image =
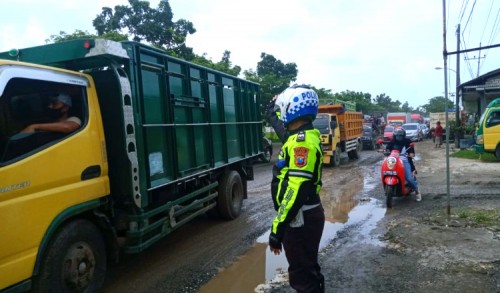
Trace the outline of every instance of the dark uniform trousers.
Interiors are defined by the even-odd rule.
[[[304,292],[324,292],[324,278],[320,271],[320,267],[318,263],[318,256],[319,246],[322,235],[325,222],[324,211],[320,203],[320,205],[309,210],[303,211],[304,221],[304,226],[297,228],[287,227],[283,240],[283,244],[287,259],[289,262],[289,280],[291,287],[300,293]]]

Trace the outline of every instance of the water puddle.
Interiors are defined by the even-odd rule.
[[[383,245],[379,240],[371,236],[371,233],[379,221],[384,217],[386,210],[383,204],[372,198],[370,193],[374,192],[379,177],[377,172],[374,176],[357,176],[349,181],[349,184],[338,185],[337,188],[329,188],[328,193],[322,191],[321,196],[326,218],[324,230],[320,245],[320,250],[330,244],[339,231],[349,226],[355,226],[358,231],[355,241],[373,245]],[[271,253],[267,244],[270,230],[257,238],[256,244],[233,264],[223,270],[207,284],[200,288],[200,293],[207,293],[224,292],[228,293],[255,292],[257,287],[265,283],[286,282],[282,274],[287,272],[288,264],[284,253],[278,256]],[[364,174],[371,174],[369,171]]]

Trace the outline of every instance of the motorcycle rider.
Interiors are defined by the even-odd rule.
[[[286,89],[271,102],[267,109],[268,120],[275,129],[284,143],[280,151],[277,162],[273,169],[273,176],[271,184],[271,192],[275,210],[277,214],[273,221],[269,241],[270,250],[277,255],[281,253],[283,246],[289,266],[288,270],[290,286],[299,292],[324,292],[324,279],[318,261],[319,246],[325,222],[324,211],[320,201],[319,192],[321,188],[322,151],[319,131],[313,127],[312,122],[315,118],[318,110],[318,96],[310,87],[302,85],[296,85]],[[275,105],[280,108],[280,115],[276,116]],[[280,121],[275,120],[278,116]]]
[[[387,144],[386,149],[389,152],[395,149],[396,150],[400,151],[401,154],[405,153],[412,158],[415,156],[414,148],[410,145],[412,143],[410,139],[406,138],[406,131],[401,128],[394,131],[394,139]],[[411,164],[406,156],[399,156],[403,162],[405,170],[405,179],[409,184],[411,188],[415,191],[416,201],[421,201],[422,197],[419,191],[417,182],[413,177]]]

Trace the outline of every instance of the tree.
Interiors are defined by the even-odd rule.
[[[274,95],[278,94],[290,86],[290,84],[296,80],[298,72],[297,65],[294,63],[284,63],[276,58],[272,55],[263,52],[261,55],[261,60],[257,64],[257,71],[249,70],[243,72],[246,79],[260,83],[262,94],[262,100],[264,104],[267,104]]]
[[[75,33],[69,34],[63,31],[60,31],[59,35],[51,35],[48,40],[47,38],[45,41],[47,43],[57,43],[65,41],[73,40],[77,39],[86,38],[94,39],[98,36],[94,34],[90,34],[88,31],[76,30],[75,29]],[[127,40],[127,36],[119,33],[114,32],[111,32],[104,34],[100,37],[107,39],[115,41],[122,41]]]
[[[405,112],[414,112],[414,110],[411,106],[410,107],[408,102],[405,102],[401,107],[402,111]]]
[[[168,0],[161,0],[157,9],[149,8],[149,1],[129,0],[130,6],[122,5],[115,6],[114,10],[108,7],[103,7],[101,13],[92,21],[99,37],[112,32],[129,36],[136,42],[145,41],[153,46],[167,50],[168,52],[185,59],[190,60],[194,58],[194,54],[192,48],[187,47],[185,43],[187,35],[197,32],[190,21],[181,19],[175,22],[172,21],[173,14]]]
[[[393,112],[402,111],[401,106],[400,108],[401,103],[397,100],[396,101],[392,101],[392,99],[384,93],[381,94],[376,96],[374,100],[376,104],[377,105],[384,109],[388,112]]]
[[[429,103],[422,106],[421,107],[425,109],[425,111],[429,113],[436,112],[443,112],[446,110],[444,109],[449,109],[454,107],[454,103],[451,101],[442,96],[436,96],[438,97],[430,98]]]

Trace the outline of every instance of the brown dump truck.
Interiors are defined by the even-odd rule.
[[[338,166],[340,163],[340,157],[342,153],[347,153],[349,159],[358,159],[362,146],[361,138],[363,134],[363,113],[357,112],[347,110],[344,104],[332,104],[330,105],[321,105],[318,110],[318,114],[314,122],[314,126],[320,131],[322,144],[323,156],[323,163],[329,165]]]

